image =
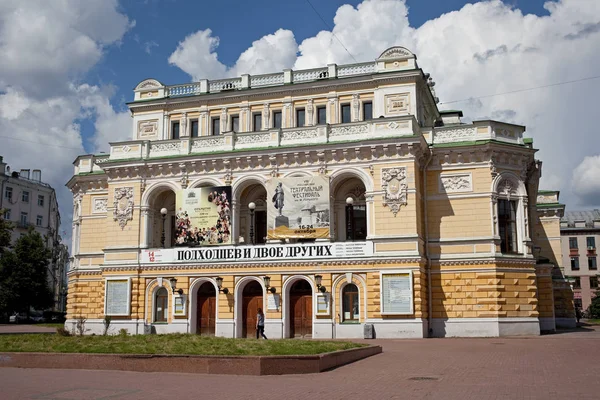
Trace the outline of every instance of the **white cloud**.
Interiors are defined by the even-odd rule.
[[[445,14],[416,28],[409,26],[407,6],[403,0],[366,0],[355,8],[349,5],[341,6],[335,14],[333,32],[322,31],[300,43],[298,57],[292,62],[289,54],[282,58],[271,50],[289,42],[290,35],[271,35],[269,46],[258,46],[266,37],[258,40],[243,54],[233,67],[228,68],[219,61],[215,50],[219,43],[209,30],[201,31],[187,37],[168,60],[195,78],[211,79],[248,72],[261,73],[277,71],[292,64],[295,69],[316,67],[331,63],[348,63],[372,60],[388,47],[395,45],[405,46],[417,54],[419,66],[431,74],[437,84],[435,89],[442,102],[440,109],[461,108],[469,119],[496,118],[524,125],[539,151],[538,157],[545,161],[542,185],[559,185],[545,189],[561,189],[561,199],[569,205],[600,206],[600,196],[586,196],[581,190],[572,192],[568,183],[574,170],[583,158],[597,154],[600,142],[591,116],[596,114],[596,96],[600,79],[492,97],[476,97],[535,87],[597,75],[597,66],[600,62],[600,2],[585,0],[559,0],[546,2],[545,7],[551,14],[547,16],[525,15],[518,9],[497,0],[468,4],[459,10]],[[245,61],[276,59],[274,63],[253,63],[252,67],[240,68]],[[339,38],[354,58],[340,45]],[[451,102],[471,97],[471,101]]]
[[[581,163],[574,169],[572,184],[573,192],[583,200],[583,203],[592,204],[598,204],[600,193],[600,155],[585,157]]]
[[[235,76],[243,74],[257,74],[276,71],[291,67],[296,59],[297,46],[292,31],[281,29],[272,34],[267,35],[252,43],[252,46],[242,53],[233,67],[228,67],[219,61],[216,50],[219,45],[219,38],[213,36],[210,29],[198,31],[188,36],[181,42],[169,58],[169,63],[178,67],[191,76],[193,80],[197,81],[201,79],[216,79],[228,76]]]
[[[55,188],[59,202],[64,231],[70,236],[70,223],[72,215],[72,196],[64,185],[73,174],[72,161],[79,155],[84,153],[80,129],[79,120],[92,116],[96,117],[95,124],[102,142],[122,131],[126,125],[122,113],[115,112],[108,101],[111,90],[82,84],[81,79],[102,57],[107,46],[119,44],[123,35],[135,24],[119,11],[117,0],[67,0],[57,1],[35,0],[2,0],[0,4],[0,128],[1,144],[0,154],[13,169],[32,168],[42,169],[42,180],[50,184]]]

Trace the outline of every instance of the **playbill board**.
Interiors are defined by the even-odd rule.
[[[318,176],[272,179],[266,184],[268,211],[267,216],[268,224],[267,233],[269,239],[276,239],[297,238],[310,239],[329,238],[330,232],[330,211],[329,184],[328,177]]]
[[[176,203],[175,242],[176,246],[184,246],[189,247],[211,245],[220,245],[231,244],[231,186],[221,186],[219,187],[206,187],[181,190],[177,195]]]

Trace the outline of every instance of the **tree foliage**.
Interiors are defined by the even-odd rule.
[[[28,313],[31,308],[40,310],[53,306],[52,294],[47,279],[47,273],[51,258],[51,252],[45,245],[43,237],[31,226],[29,231],[18,239],[12,249],[4,248],[0,261],[0,310],[10,314],[17,312],[23,312]]]
[[[600,319],[600,289],[598,289],[595,294],[595,296],[592,300],[590,305],[588,309],[588,312],[590,316],[590,318],[595,319]]]
[[[13,227],[12,223],[4,218],[4,216],[7,211],[6,209],[1,209],[0,212],[0,258],[5,250],[9,248],[11,240],[11,235]]]

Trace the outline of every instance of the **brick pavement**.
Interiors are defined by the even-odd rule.
[[[326,373],[306,375],[252,377],[171,373],[166,374],[104,371],[23,369],[0,368],[0,385],[3,399],[165,399],[169,398],[222,399],[350,399],[461,399],[600,399],[600,327],[587,327],[576,331],[539,337],[517,338],[372,340],[384,346],[384,353]]]

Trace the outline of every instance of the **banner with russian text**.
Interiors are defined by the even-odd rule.
[[[278,239],[295,238],[308,239],[329,238],[330,232],[330,214],[329,181],[325,176],[318,175],[309,177],[278,178],[268,181],[266,186],[267,194],[268,226],[267,235],[269,239]]]
[[[191,247],[196,246],[231,244],[231,186],[222,186],[220,187],[206,187],[181,190],[177,195],[176,204],[177,211],[175,229],[175,245]]]

